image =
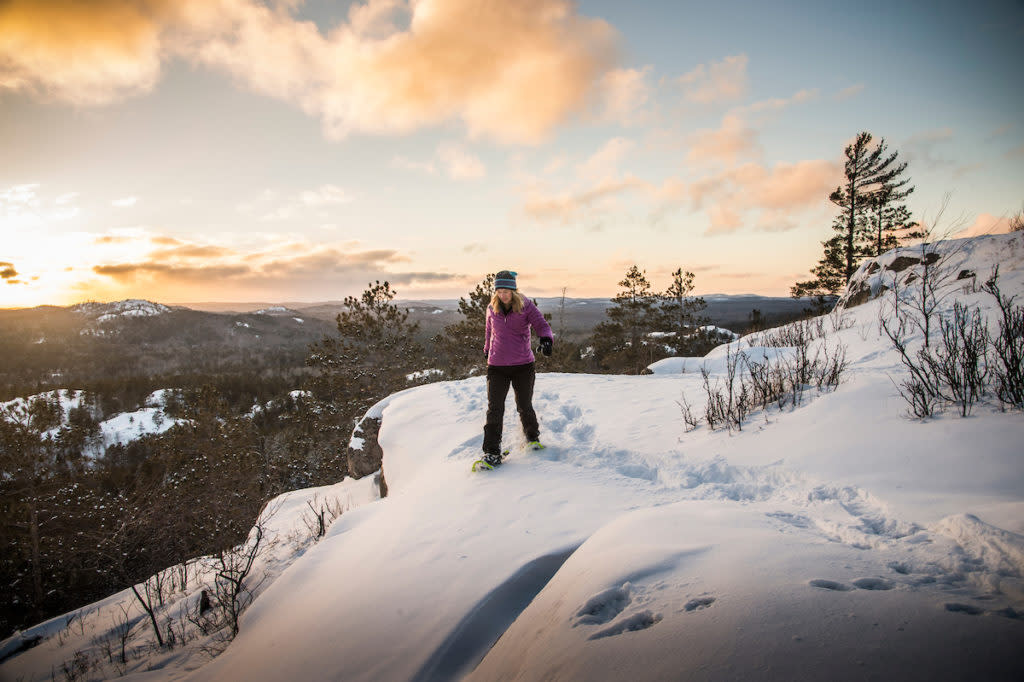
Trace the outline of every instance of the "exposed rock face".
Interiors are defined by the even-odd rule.
[[[347,449],[347,455],[349,475],[355,478],[360,478],[373,474],[382,498],[387,496],[388,490],[382,467],[383,452],[378,439],[383,417],[368,414],[359,423],[354,430]]]
[[[382,421],[380,417],[365,416],[354,429],[347,451],[349,474],[356,479],[376,472],[381,469],[383,453],[378,441],[378,437]]]

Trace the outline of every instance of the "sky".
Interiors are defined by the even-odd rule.
[[[465,296],[488,272],[515,270],[524,294],[611,297],[632,264],[645,271],[655,290],[664,290],[677,267],[695,272],[696,293],[783,295],[817,263],[836,211],[826,197],[840,182],[843,147],[865,130],[909,163],[907,175],[916,189],[907,202],[915,218],[941,234],[1000,232],[1024,205],[1024,131],[1020,66],[1024,61],[1024,3],[1017,1],[945,2],[691,2],[388,0],[349,3],[320,0],[9,0],[0,3],[0,308],[144,298],[165,303],[212,301],[315,302],[355,296],[375,280],[387,280],[404,300]]]

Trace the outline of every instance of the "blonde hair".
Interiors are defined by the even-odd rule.
[[[519,313],[523,311],[524,307],[524,298],[518,291],[512,290],[511,308],[513,313]],[[497,314],[501,314],[501,303],[496,290],[492,297],[490,304],[491,309]]]

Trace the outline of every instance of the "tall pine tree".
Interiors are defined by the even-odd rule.
[[[868,222],[867,217],[873,200],[882,212],[891,203],[909,194],[912,189],[904,189],[909,180],[900,178],[907,168],[907,162],[897,163],[898,152],[888,153],[884,138],[873,144],[871,133],[861,132],[844,151],[844,182],[829,195],[829,200],[841,210],[831,226],[837,234],[823,243],[824,255],[812,272],[816,277],[812,280],[798,283],[792,287],[791,293],[794,297],[838,294],[853,275],[867,251],[864,245]]]
[[[869,197],[862,236],[863,256],[876,257],[911,240],[925,237],[924,232],[918,230],[919,224],[913,220],[910,212],[906,205],[901,202],[915,190],[913,186],[903,188],[909,180],[904,180],[896,184],[884,184]]]
[[[459,297],[459,312],[464,318],[457,323],[446,326],[441,337],[434,339],[438,348],[446,349],[448,370],[454,376],[467,376],[486,364],[482,353],[486,320],[486,312],[493,294],[495,274],[491,272],[469,294],[469,298]]]
[[[593,335],[595,352],[601,364],[612,369],[621,369],[638,374],[655,359],[655,347],[648,343],[648,334],[656,330],[660,322],[657,305],[661,297],[653,291],[645,274],[634,264],[619,283],[622,289],[612,300],[613,305],[606,310],[608,320],[596,326]]]
[[[681,354],[691,345],[690,341],[697,332],[696,327],[708,321],[698,315],[707,307],[703,297],[693,296],[695,274],[680,268],[672,273],[672,282],[661,298],[660,309],[664,321],[663,330],[674,333],[674,339],[672,343],[677,354]]]
[[[392,301],[397,295],[388,282],[378,281],[357,298],[351,296],[344,298],[342,311],[337,317],[338,336],[325,338],[313,347],[307,363],[322,370],[320,386],[337,402],[341,401],[348,416],[358,416],[378,400],[408,385],[407,375],[423,368],[423,349],[417,339],[420,325],[408,321],[409,311],[399,309]]]

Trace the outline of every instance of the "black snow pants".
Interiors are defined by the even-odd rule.
[[[537,417],[532,405],[532,398],[535,381],[535,362],[522,365],[508,366],[488,366],[487,378],[488,407],[484,429],[483,452],[489,454],[500,454],[505,404],[510,384],[514,392],[516,405],[527,441],[535,441],[539,439],[539,426]]]

